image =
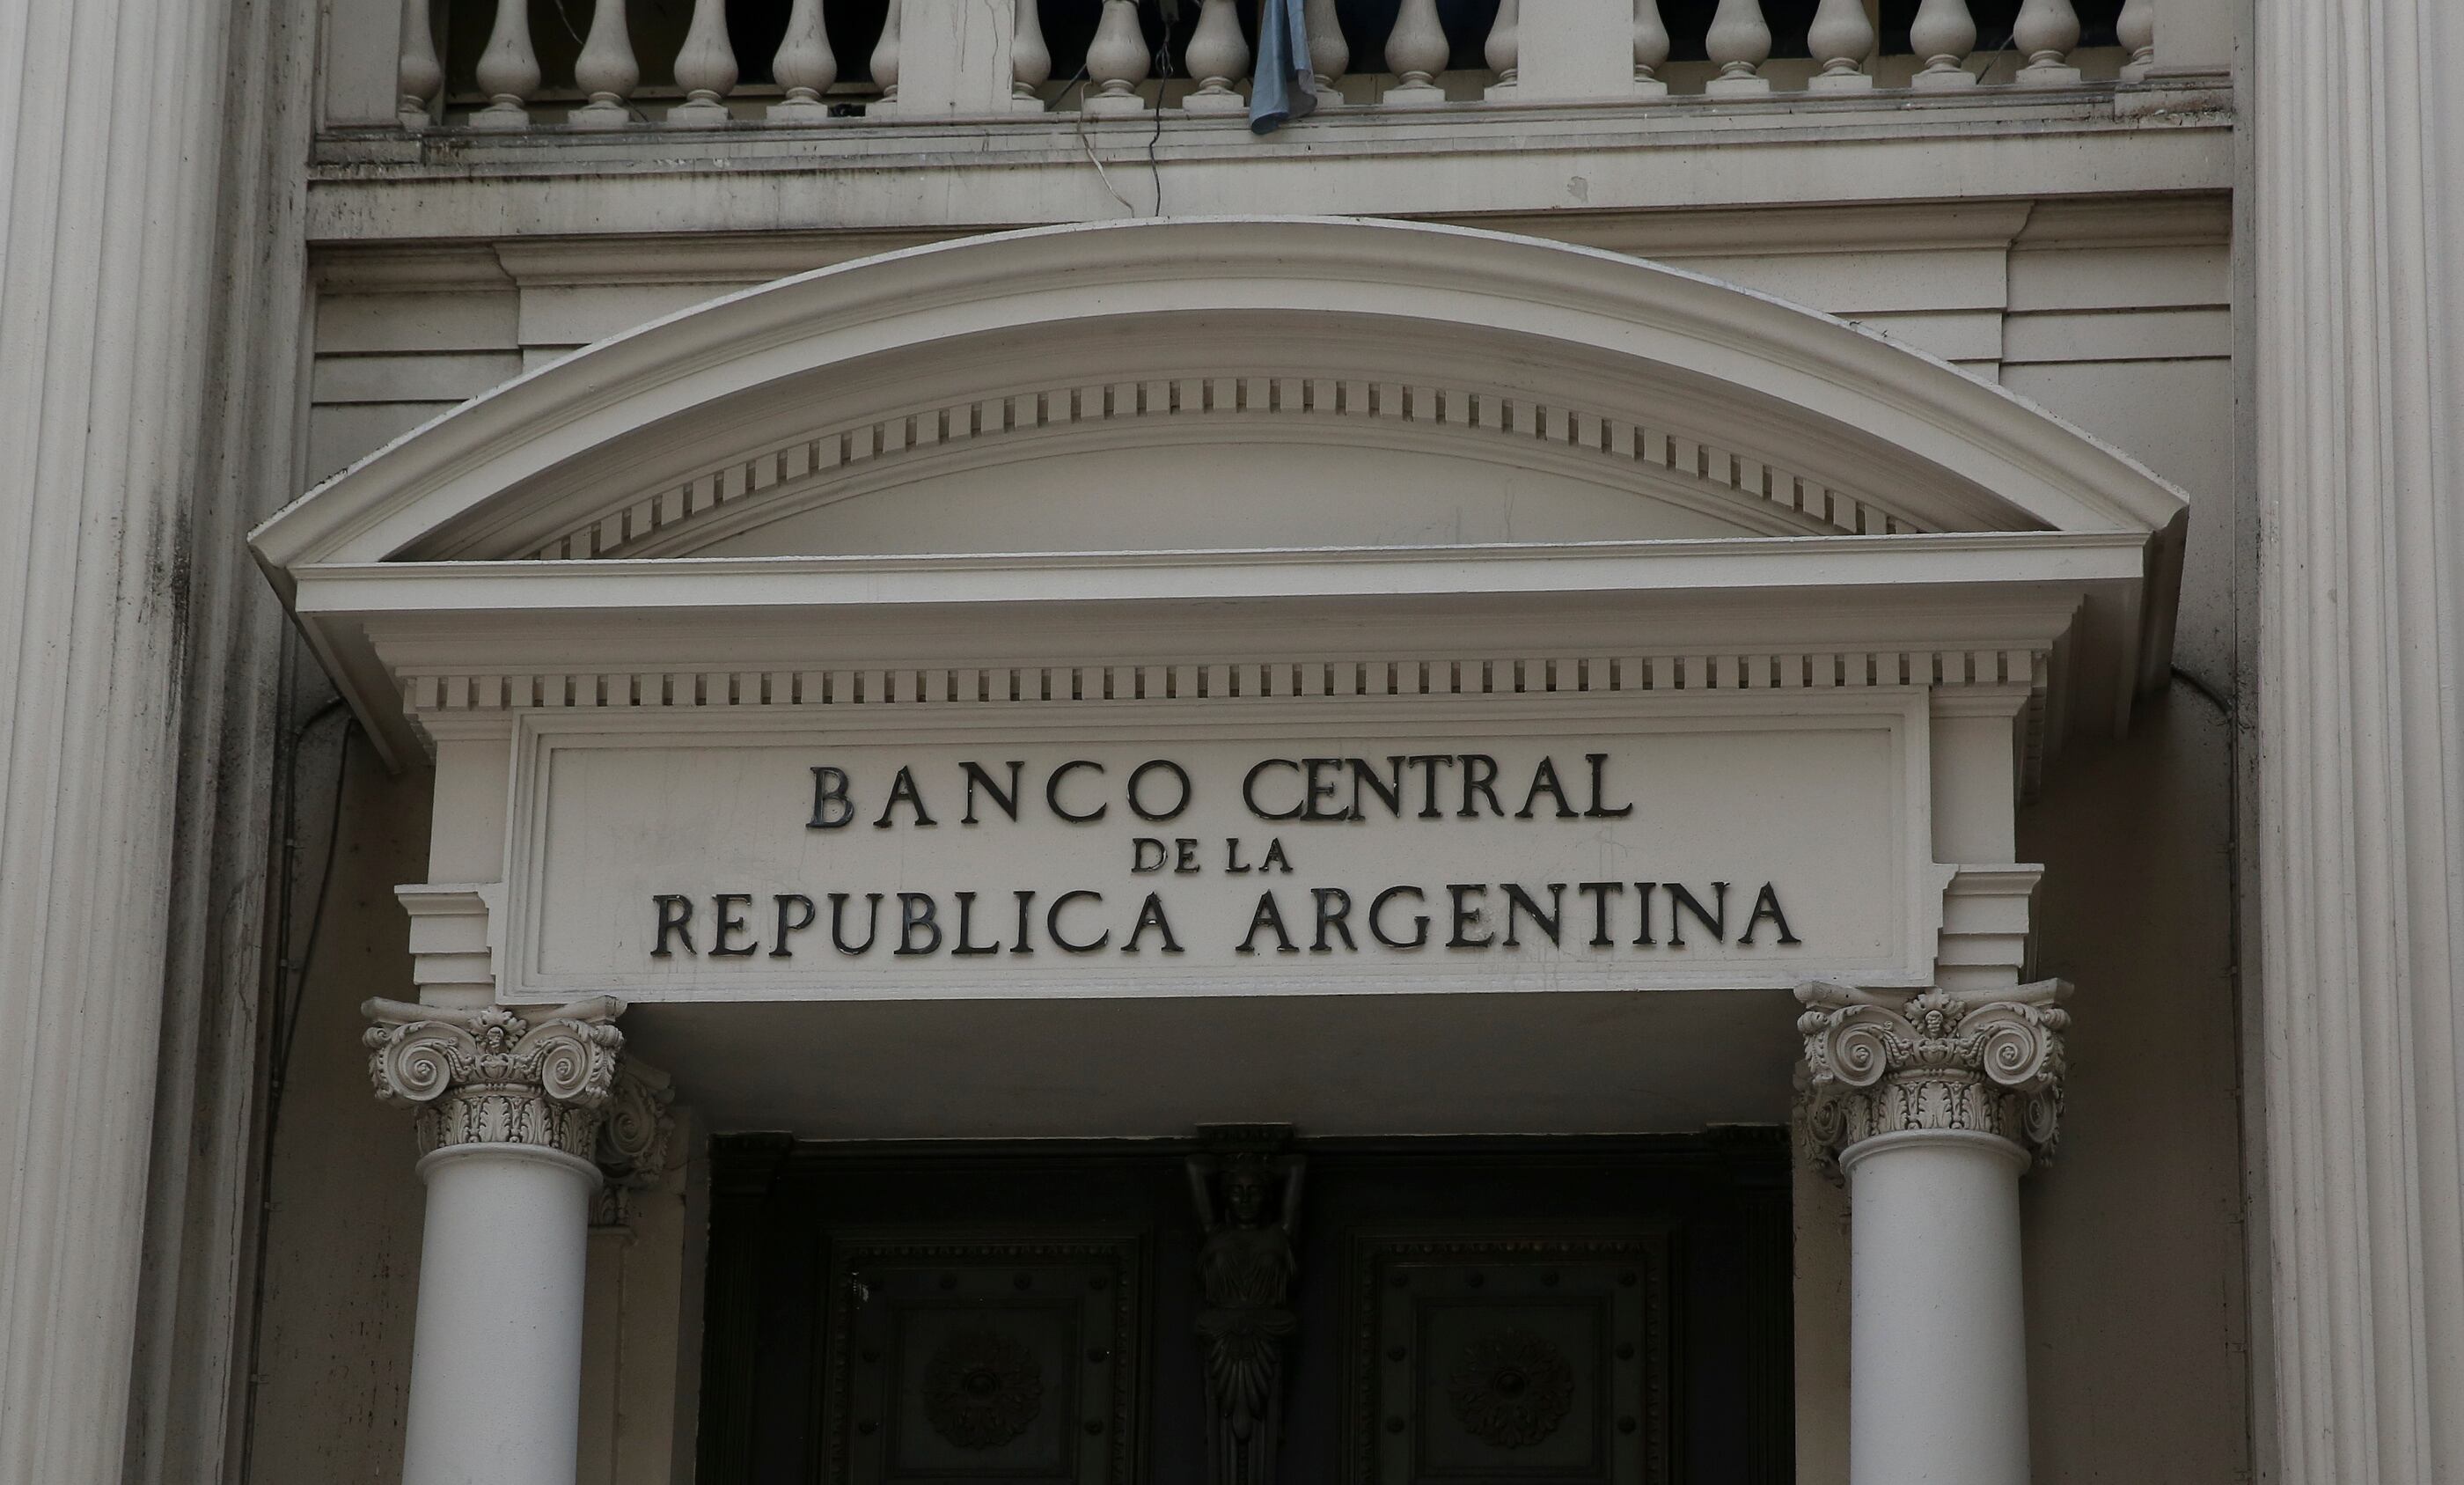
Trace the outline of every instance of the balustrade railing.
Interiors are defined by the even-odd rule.
[[[1261,0],[402,0],[398,83],[403,125],[494,130],[803,125],[858,117],[913,119],[1021,112],[1238,117],[1245,112]],[[1706,103],[1905,89],[1923,93],[2057,87],[2145,78],[2155,59],[2159,0],[1301,0],[1318,103],[1354,116],[1451,104]]]

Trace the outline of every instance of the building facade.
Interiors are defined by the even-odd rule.
[[[778,1482],[2405,1481],[2463,1471],[2464,1208],[2454,993],[2464,932],[2464,546],[2455,253],[2464,25],[2425,0],[594,0],[121,1],[12,18],[0,446],[21,451],[0,903],[11,971],[0,1481]]]

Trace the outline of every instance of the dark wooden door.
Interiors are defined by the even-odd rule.
[[[1307,1174],[1284,1359],[1278,1480],[1292,1485],[1640,1485],[1784,1481],[1792,1473],[1786,1150],[1775,1130],[1683,1139],[1298,1141]],[[1206,1485],[1209,1400],[1199,1326],[1201,1230],[1186,1166],[1195,1141],[864,1146],[739,1136],[715,1141],[699,1449],[701,1485]]]

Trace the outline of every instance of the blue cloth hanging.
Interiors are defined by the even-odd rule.
[[[1304,12],[1305,0],[1260,0],[1258,57],[1253,76],[1249,114],[1253,133],[1269,134],[1290,120],[1308,117],[1318,107]]]

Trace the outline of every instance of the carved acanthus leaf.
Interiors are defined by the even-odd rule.
[[[669,1075],[627,1057],[618,1073],[603,1111],[595,1158],[605,1180],[594,1201],[593,1225],[606,1229],[629,1226],[633,1195],[656,1186],[666,1169],[674,1122],[668,1111],[674,1095]]]
[[[1804,1058],[1798,1069],[1799,1133],[1814,1157],[1827,1164],[1864,1140],[1898,1132],[1961,1130],[1996,1135],[2050,1161],[2057,1145],[2064,1074],[2067,985],[2057,980],[2006,988],[1979,990],[1875,991],[1818,982],[1799,988]]]
[[[624,1005],[612,996],[591,996],[553,1009],[525,1013],[496,1006],[466,1008],[370,1000],[362,1008],[372,1024],[362,1037],[370,1053],[370,1075],[379,1099],[412,1108],[422,1155],[450,1146],[489,1143],[530,1144],[590,1160],[597,1145],[602,1116],[619,1070],[624,1038],[613,1023]]]

